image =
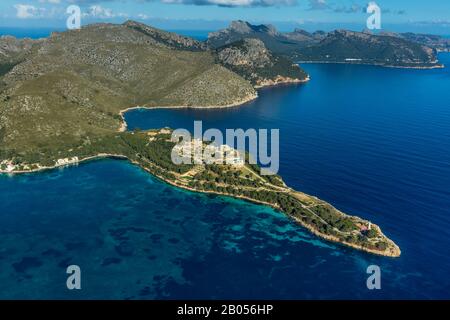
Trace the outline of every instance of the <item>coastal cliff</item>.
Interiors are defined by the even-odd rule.
[[[308,81],[309,77],[299,66],[283,56],[277,55],[268,50],[265,45],[260,39],[246,39],[221,47],[216,50],[217,54],[217,62],[240,75],[249,81],[257,88],[281,84],[296,83],[300,83]]]

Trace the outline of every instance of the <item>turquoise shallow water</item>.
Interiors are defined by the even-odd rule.
[[[242,288],[239,274],[229,274],[232,269],[253,273],[263,265],[272,266],[251,280],[256,282],[282,273],[289,265],[277,268],[281,261],[297,261],[303,257],[292,252],[298,244],[305,243],[309,249],[329,250],[335,246],[320,241],[292,223],[282,214],[270,209],[234,199],[198,194],[176,189],[157,180],[140,169],[124,161],[106,160],[54,171],[11,178],[2,176],[0,180],[0,191],[2,195],[2,210],[0,232],[1,247],[0,252],[1,283],[0,298],[160,298],[217,296],[244,296],[256,294],[254,286]],[[82,291],[70,292],[65,287],[65,268],[71,264],[80,265],[82,272]],[[227,287],[220,289],[222,281]],[[268,289],[274,284],[267,283]]]
[[[319,240],[281,214],[271,209],[232,199],[191,193],[168,186],[127,162],[116,160],[97,161],[65,169],[15,177],[0,176],[0,298],[262,298],[340,299],[345,298],[450,298],[449,270],[450,208],[450,76],[449,69],[424,71],[388,69],[364,66],[324,65],[306,65],[313,80],[306,85],[275,88],[261,91],[259,100],[242,107],[220,110],[168,110],[134,111],[126,114],[130,127],[149,128],[167,126],[192,128],[193,120],[204,120],[205,127],[228,128],[279,128],[281,137],[281,173],[289,185],[325,199],[344,211],[371,219],[399,244],[403,252],[399,259],[377,257]],[[82,291],[67,291],[65,268],[70,264],[78,264],[82,271]],[[382,272],[382,290],[372,292],[366,288],[366,267],[372,264],[380,265]],[[442,55],[442,60],[450,65],[450,55]]]

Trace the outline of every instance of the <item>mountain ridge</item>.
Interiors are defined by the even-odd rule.
[[[215,32],[209,33],[207,42],[209,46],[215,48],[247,38],[255,38],[261,40],[273,53],[282,55],[297,62],[329,62],[370,64],[391,67],[429,68],[441,67],[436,56],[437,47],[431,46],[432,40],[421,42],[419,37],[416,37],[416,41],[412,41],[413,36],[406,34],[395,36],[388,34],[375,34],[367,32],[359,32],[347,30],[335,30],[330,32],[318,31],[311,33],[301,29],[296,29],[292,32],[283,33],[276,30],[273,26],[255,25],[245,22],[245,32],[235,27],[236,23],[232,22],[229,27]],[[243,26],[243,22],[239,21],[238,25]]]

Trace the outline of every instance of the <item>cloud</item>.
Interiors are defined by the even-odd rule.
[[[53,4],[57,4],[61,3],[61,0],[39,0],[39,3],[46,3]]]
[[[370,4],[363,4],[353,3],[350,5],[341,5],[334,3],[329,3],[328,0],[309,0],[308,5],[308,10],[325,10],[336,13],[355,14],[362,13],[367,15],[367,8]],[[382,8],[381,9],[383,14],[394,14],[401,15],[406,14],[406,10],[392,10],[388,8]]]
[[[402,15],[406,14],[406,10],[401,9],[397,10],[392,9],[384,7],[378,5],[380,8],[382,13],[385,14]],[[369,2],[367,5],[366,5],[362,8],[362,12],[365,13],[367,12],[367,9],[370,4]]]
[[[363,6],[357,4],[353,4],[350,6],[341,6],[335,7],[333,11],[337,13],[357,13],[365,11],[363,7]]]
[[[64,0],[67,2],[75,4],[88,4],[86,5],[93,4],[97,4],[101,2],[112,2],[116,0],[113,0],[80,0]]]
[[[161,0],[161,2],[171,4],[177,4],[200,5],[214,5],[224,7],[260,7],[283,6],[289,6],[297,4],[297,0]]]
[[[140,14],[137,15],[138,18],[144,20],[146,20],[150,18],[148,15],[140,13]]]
[[[197,5],[202,6],[213,5],[223,7],[266,7],[287,6],[291,6],[297,4],[299,0],[137,0],[143,2],[157,2],[157,1],[168,4],[174,4]],[[97,4],[101,2],[106,2],[121,1],[119,0],[66,0],[66,1],[77,4],[82,5]]]
[[[45,13],[46,9],[44,8],[39,8],[32,5],[24,4],[17,4],[13,6],[16,10],[16,17],[20,19],[28,19],[33,18],[40,17]]]
[[[330,8],[331,7],[327,2],[326,0],[309,0],[309,4],[308,10],[325,10]]]
[[[362,13],[367,14],[367,8],[370,4],[362,4],[354,3],[350,5],[339,5],[335,3],[329,3],[328,0],[308,0],[308,10],[326,10],[331,11],[337,13],[342,13],[351,14]],[[401,15],[406,14],[406,10],[390,10],[392,9],[382,7],[381,9],[383,14],[392,14]]]
[[[120,17],[124,17],[124,18],[128,17],[128,15],[124,13],[116,13],[111,9],[103,7],[100,5],[91,5],[83,15],[85,17],[89,17],[103,19],[107,19]]]

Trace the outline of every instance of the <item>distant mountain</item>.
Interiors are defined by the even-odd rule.
[[[439,67],[434,48],[426,45],[432,42],[422,43],[418,41],[412,41],[412,36],[402,35],[373,34],[369,32],[358,32],[339,30],[327,33],[322,31],[312,33],[299,29],[286,33],[278,32],[273,26],[255,25],[242,21],[235,21],[227,28],[216,32],[210,33],[207,41],[208,45],[215,48],[244,39],[255,38],[263,41],[267,48],[276,54],[283,55],[295,61],[355,63],[373,64],[387,66],[423,68]]]
[[[228,28],[215,32],[209,33],[207,43],[209,47],[216,48],[220,47],[248,38],[255,38],[263,41],[266,47],[274,53],[280,53],[284,54],[292,52],[298,48],[299,42],[294,40],[291,40],[284,35],[280,33],[271,25],[252,25],[247,22],[238,20],[240,21],[233,21]]]
[[[290,55],[292,59],[306,61],[341,62],[372,64],[387,66],[418,67],[432,67],[437,65],[437,59],[433,49],[420,44],[397,37],[388,36],[342,30],[337,30],[327,34],[327,36],[318,42],[307,46]]]
[[[323,31],[318,31],[311,33],[301,29],[295,29],[293,30],[295,31],[282,34],[282,36],[283,36],[288,39],[299,43],[299,45],[304,44],[310,43],[314,43],[323,39],[326,37],[327,33]]]

